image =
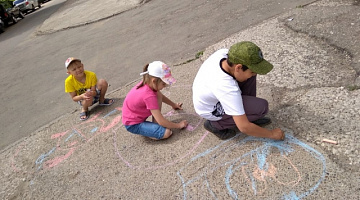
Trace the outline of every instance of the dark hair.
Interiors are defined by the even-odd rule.
[[[236,64],[234,64],[227,59],[226,58],[227,64],[231,67],[232,67]],[[245,65],[241,64],[243,66],[242,69],[244,71],[245,71],[249,68]],[[240,64],[240,63],[239,62],[239,64]]]
[[[158,84],[161,80],[162,81],[160,78],[149,75],[149,73],[147,73],[143,75],[143,79],[140,85],[137,86],[137,90],[138,89],[146,84],[149,84],[151,79],[151,78],[155,78],[158,80],[156,80]],[[143,68],[143,72],[149,71],[148,70],[148,68],[149,64],[145,65]]]

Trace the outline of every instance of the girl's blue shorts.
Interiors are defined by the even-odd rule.
[[[130,132],[136,134],[142,135],[148,137],[159,139],[162,139],[164,136],[166,129],[166,128],[156,123],[147,121],[145,121],[143,122],[138,124],[132,125],[125,125],[125,128]]]

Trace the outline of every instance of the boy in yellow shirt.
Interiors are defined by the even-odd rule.
[[[65,66],[67,70],[67,74],[69,74],[65,81],[65,92],[70,94],[72,100],[79,103],[82,107],[80,114],[80,120],[84,121],[88,119],[90,115],[88,108],[99,101],[99,105],[110,105],[115,101],[112,99],[106,99],[105,96],[108,86],[107,80],[101,79],[97,80],[96,74],[93,72],[84,70],[84,66],[81,61],[81,60],[73,57],[69,57],[65,62]]]

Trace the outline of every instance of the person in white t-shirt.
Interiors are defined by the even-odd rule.
[[[205,129],[211,132],[221,139],[225,140],[236,135],[236,129],[245,134],[257,137],[269,138],[279,140],[284,140],[285,135],[283,131],[278,128],[270,130],[260,127],[271,123],[271,119],[264,116],[268,113],[268,102],[264,99],[256,97],[256,74],[265,75],[272,70],[273,65],[264,59],[261,49],[254,43],[247,41],[234,44],[228,49],[221,49],[212,54],[201,66],[194,80],[192,89],[193,91],[193,100],[195,111],[202,117],[206,119],[204,125]]]

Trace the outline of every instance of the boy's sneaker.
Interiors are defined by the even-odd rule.
[[[263,117],[263,118],[258,119],[252,122],[253,123],[259,126],[263,126],[267,125],[271,123],[271,119],[267,117]]]
[[[219,130],[211,125],[211,122],[208,120],[207,119],[204,123],[204,128],[208,131],[212,133],[222,140],[225,140],[234,137],[236,134],[237,133],[233,130],[229,129]]]

